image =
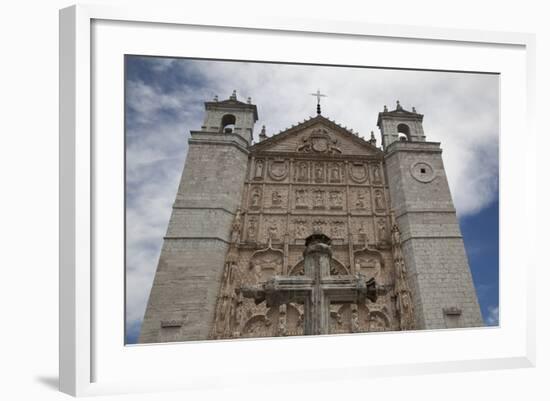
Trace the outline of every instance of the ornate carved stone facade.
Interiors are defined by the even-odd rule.
[[[285,278],[305,277],[304,252],[307,238],[314,234],[323,234],[331,239],[330,277],[373,281],[381,289],[375,301],[357,299],[330,303],[328,329],[330,333],[351,333],[450,327],[445,323],[452,314],[454,327],[482,325],[479,311],[440,156],[438,144],[426,143],[421,128],[421,115],[400,109],[379,113],[379,123],[385,143],[385,149],[378,148],[373,138],[367,141],[321,115],[268,138],[263,129],[260,142],[251,146],[251,129],[256,113],[255,107],[232,98],[222,102],[206,102],[207,107],[236,114],[235,132],[215,127],[193,132],[188,158],[226,150],[211,163],[226,160],[223,173],[237,180],[221,183],[219,188],[197,184],[192,190],[204,190],[199,195],[187,192],[186,182],[196,179],[184,173],[165,242],[142,330],[141,342],[185,340],[304,335],[304,303],[296,300],[270,305],[264,300],[243,295],[243,288],[260,288],[269,282],[279,282]],[[397,141],[396,122],[412,121],[411,142]],[[438,288],[442,271],[447,271],[448,281],[460,296],[451,296]],[[158,319],[178,322],[178,331],[160,324]],[[188,169],[202,172],[203,165],[198,157]],[[451,259],[446,259],[445,250],[450,246],[455,252]],[[434,232],[443,222],[448,222],[443,233]],[[214,182],[219,171],[210,173]],[[429,258],[432,251],[439,262]],[[248,123],[239,128],[239,119]],[[171,308],[170,297],[178,307]],[[440,303],[432,306],[433,299]]]

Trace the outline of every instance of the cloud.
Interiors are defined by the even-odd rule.
[[[322,99],[323,115],[359,132],[360,136],[368,138],[372,129],[380,145],[380,137],[376,124],[377,116],[386,104],[391,110],[398,99],[406,110],[416,105],[417,112],[424,113],[424,129],[428,140],[442,143],[444,161],[455,206],[460,217],[475,214],[493,201],[498,195],[498,76],[493,75],[294,65],[230,62],[144,57],[128,58],[127,71],[126,135],[127,233],[127,323],[134,323],[142,319],[171,210],[185,158],[190,130],[199,129],[203,122],[204,102],[218,95],[222,99],[227,98],[235,88],[241,100],[250,96],[258,107],[260,119],[255,129],[255,141],[261,125],[266,125],[268,136],[315,115],[315,99],[309,94],[319,89],[329,97]]]
[[[498,326],[499,324],[499,306],[489,306],[488,308],[488,312],[486,316],[486,324],[489,326]]]

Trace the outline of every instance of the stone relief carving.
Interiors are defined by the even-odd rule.
[[[266,249],[255,252],[250,261],[250,269],[256,283],[263,282],[276,275],[282,274],[283,254],[281,250],[275,250],[271,248]]]
[[[324,174],[325,176],[325,168],[323,163],[321,162],[316,162],[314,165],[314,181],[318,183],[321,183],[325,181]]]
[[[298,239],[305,239],[307,236],[307,221],[305,220],[294,220],[294,228],[295,238]]]
[[[283,180],[287,177],[289,168],[288,167],[288,162],[283,159],[275,159],[270,161],[268,172],[271,179],[278,181]]]
[[[287,308],[286,304],[283,304],[279,306],[278,331],[278,336],[286,336],[287,334],[287,321],[286,314]]]
[[[262,159],[258,159],[255,163],[254,175],[254,179],[262,179],[263,176],[264,162]]]
[[[385,204],[384,195],[382,191],[383,190],[376,190],[374,194],[375,202],[375,208],[377,211],[381,211],[385,210]]]
[[[307,196],[308,194],[307,190],[303,189],[297,189],[295,192],[295,207],[298,208],[308,208],[308,203]]]
[[[334,221],[330,223],[330,233],[332,238],[335,239],[343,239],[345,236],[345,223],[342,221]]]
[[[337,183],[341,182],[342,181],[341,172],[341,168],[340,164],[336,163],[334,163],[330,165],[330,170],[329,168],[330,174],[330,182]]]
[[[301,161],[297,163],[295,173],[295,181],[302,182],[308,182],[308,172],[309,168],[308,167],[308,163],[304,161]]]
[[[369,210],[370,208],[370,204],[368,199],[368,195],[366,191],[362,189],[358,189],[353,192],[355,196],[355,204],[354,202],[355,209],[360,210]]]
[[[240,236],[242,224],[241,212],[240,208],[238,209],[237,209],[235,217],[232,225],[231,234],[231,242],[234,244],[239,242],[240,240]]]
[[[330,191],[329,196],[329,204],[331,209],[342,209],[343,207],[343,192],[341,191]]]
[[[368,332],[378,332],[385,331],[389,329],[389,320],[384,313],[377,311],[368,313]]]
[[[377,222],[377,227],[378,241],[381,242],[386,242],[387,240],[387,230],[386,223],[385,219],[378,219]]]
[[[363,163],[351,163],[349,166],[349,170],[351,179],[355,182],[360,183],[364,183],[368,181],[368,173],[367,166]]]
[[[254,187],[251,192],[250,199],[249,207],[252,209],[256,209],[260,208],[261,205],[262,191],[259,187]]]
[[[280,208],[282,207],[283,197],[279,191],[278,190],[274,190],[272,193],[271,206],[273,208]]]
[[[325,191],[319,190],[314,190],[313,193],[313,208],[320,209],[326,208],[325,207]]]
[[[252,242],[256,241],[258,225],[258,221],[256,217],[251,217],[249,220],[248,224],[247,235],[247,240]]]
[[[372,167],[373,181],[375,183],[381,183],[382,181],[380,169],[379,165],[375,165]]]
[[[377,251],[366,248],[355,252],[354,261],[355,273],[359,273],[363,275],[368,278],[377,277],[381,274],[381,270],[384,266],[384,260],[381,253]]]
[[[325,153],[329,154],[338,153],[343,153],[337,145],[338,143],[337,139],[333,139],[330,134],[326,129],[322,128],[318,128],[311,131],[309,135],[302,137],[302,143],[298,145],[297,150],[298,152],[315,153]]]

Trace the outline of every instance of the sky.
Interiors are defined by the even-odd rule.
[[[263,124],[269,137],[316,114],[316,99],[310,95],[318,89],[328,96],[322,99],[322,114],[368,139],[372,130],[380,146],[380,134],[376,124],[377,116],[386,104],[392,111],[398,99],[403,108],[424,114],[424,130],[428,141],[441,142],[444,164],[462,232],[483,317],[487,325],[498,325],[499,310],[498,273],[499,197],[499,75],[450,72],[399,70],[371,68],[279,64],[137,56],[126,56],[126,134],[126,343],[136,343],[148,298],[186,155],[190,130],[200,129],[204,116],[204,102],[212,100],[216,94],[223,101],[236,89],[238,98],[244,102],[249,96],[258,108],[259,120],[256,125],[254,135],[256,141]]]

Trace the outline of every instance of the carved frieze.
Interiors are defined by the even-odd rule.
[[[313,191],[313,208],[316,209],[324,209],[325,207],[325,199],[326,195],[324,190],[319,189],[317,189]]]
[[[288,192],[286,187],[280,186],[268,186],[266,192],[269,192],[268,199],[269,199],[268,208],[273,209],[286,209],[288,200]]]
[[[307,190],[303,188],[299,188],[295,190],[295,208],[298,208],[307,209],[309,205],[309,201],[308,196],[309,195],[308,190]]]
[[[339,163],[333,163],[329,164],[329,181],[332,183],[339,183],[343,181],[342,173],[343,171],[342,165]]]
[[[371,207],[370,202],[370,196],[366,189],[361,188],[351,189],[352,199],[352,208],[356,210],[366,212],[370,212]]]
[[[342,209],[344,205],[344,198],[343,191],[337,190],[333,190],[329,192],[329,205],[330,209]]]

